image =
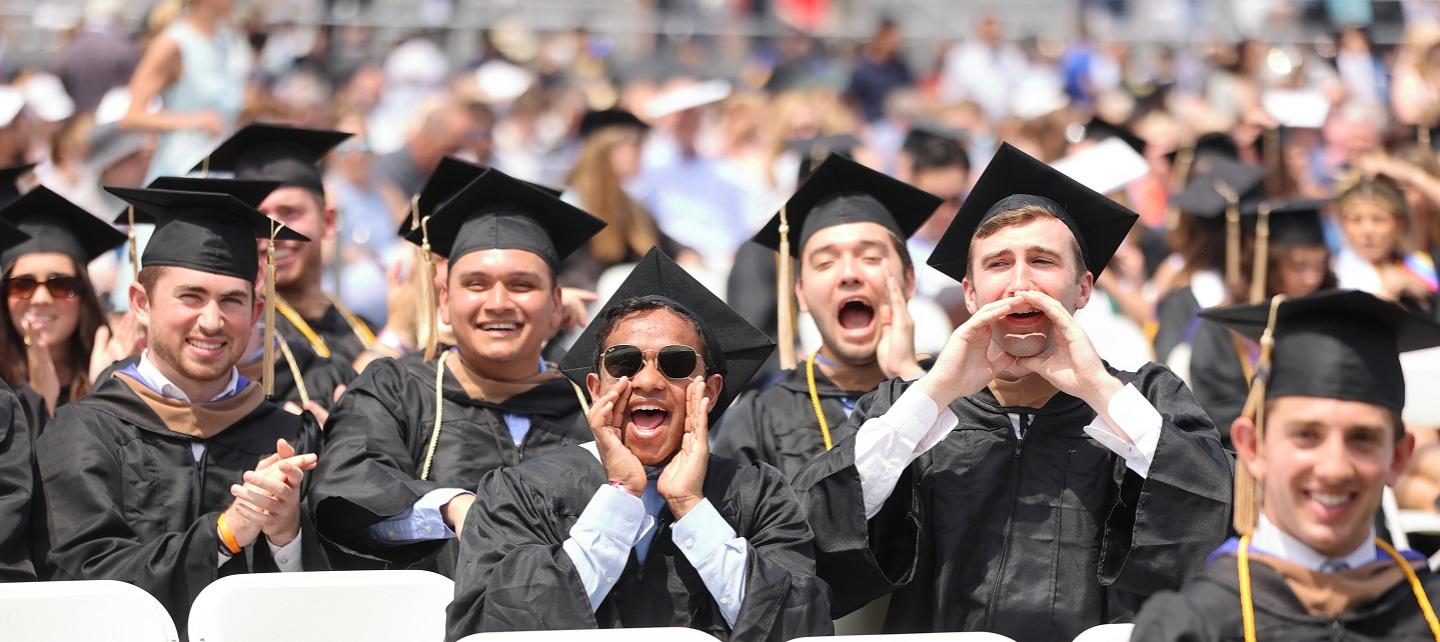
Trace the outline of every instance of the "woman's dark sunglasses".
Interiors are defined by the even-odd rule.
[[[644,351],[633,345],[623,344],[610,347],[603,353],[601,361],[606,373],[615,378],[632,377],[642,369],[647,354],[653,353],[660,372],[669,379],[685,379],[692,376],[700,357],[692,347],[680,345],[670,345],[656,350]]]
[[[52,299],[61,300],[76,298],[83,289],[83,282],[81,278],[73,276],[54,276],[45,281],[40,281],[30,276],[17,276],[8,278],[4,281],[9,298],[27,300],[31,299],[38,288],[44,286]]]

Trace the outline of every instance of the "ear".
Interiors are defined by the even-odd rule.
[[[331,239],[335,237],[337,232],[337,211],[333,204],[327,199],[323,208],[322,212],[324,223],[324,239]]]
[[[962,278],[961,283],[964,293],[965,305],[968,312],[972,315],[977,311],[980,306],[977,303],[976,293],[968,276]]]
[[[1093,274],[1087,270],[1081,276],[1079,282],[1079,292],[1076,299],[1074,308],[1071,312],[1082,309],[1087,305],[1093,292],[1094,278]]]
[[[793,293],[798,304],[798,308],[800,312],[809,313],[810,311],[807,304],[806,299],[803,295],[802,278],[797,274],[793,286]]]
[[[150,316],[148,294],[144,288],[137,282],[132,281],[129,286],[128,295],[129,307],[133,312],[137,321],[144,327],[148,329],[150,325],[149,317]]]
[[[566,313],[563,301],[563,289],[557,282],[554,286],[551,293],[551,311],[547,335],[552,336],[556,334],[562,326],[563,321]]]
[[[1400,438],[1396,441],[1393,458],[1390,469],[1388,482],[1391,486],[1395,485],[1407,468],[1408,464],[1414,453],[1416,444],[1414,435],[1406,429]]]
[[[439,318],[441,322],[447,325],[453,326],[449,309],[448,274],[445,280],[435,279],[437,300],[439,309]]]
[[[587,374],[585,380],[586,388],[590,398],[592,401],[599,398],[600,394],[600,379],[597,373],[592,372]]]
[[[723,376],[717,373],[706,376],[705,385],[705,397],[711,400],[711,407],[713,408],[724,388]]]
[[[902,287],[906,300],[914,298],[917,288],[916,267],[912,264],[906,268],[903,280]]]
[[[1264,462],[1258,452],[1260,446],[1257,441],[1256,427],[1252,418],[1241,416],[1232,423],[1231,430],[1232,443],[1235,447],[1239,465],[1244,465],[1251,476],[1258,480],[1264,480],[1265,467]]]
[[[263,314],[264,306],[264,296],[257,291],[254,296],[254,301],[252,317],[252,325],[253,325],[259,322]]]

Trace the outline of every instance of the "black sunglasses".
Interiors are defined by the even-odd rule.
[[[44,286],[52,299],[61,300],[72,299],[79,296],[84,286],[83,280],[75,276],[54,276],[45,281],[40,281],[30,276],[15,276],[5,279],[6,289],[10,298],[15,299],[27,300],[31,299],[38,288]]]
[[[664,376],[671,379],[686,379],[692,376],[700,359],[694,348],[681,345],[671,345],[655,350],[643,351],[634,345],[622,344],[610,347],[603,353],[601,361],[606,373],[615,378],[632,377],[642,369],[647,354],[654,353],[657,367]]]

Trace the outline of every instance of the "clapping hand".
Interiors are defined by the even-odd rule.
[[[676,519],[682,519],[686,514],[703,500],[703,484],[708,464],[708,412],[712,404],[711,400],[705,397],[705,377],[697,376],[687,385],[686,398],[685,433],[679,450],[665,467],[657,482],[657,491],[666,501]]]

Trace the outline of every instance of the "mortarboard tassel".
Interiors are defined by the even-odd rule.
[[[779,214],[780,220],[778,231],[779,237],[779,251],[777,255],[777,334],[779,354],[780,369],[789,370],[796,368],[794,311],[792,306],[793,288],[791,254],[789,242],[789,229],[786,205],[782,204]]]
[[[1263,443],[1265,417],[1264,410],[1267,386],[1271,373],[1272,354],[1274,346],[1274,335],[1279,306],[1286,299],[1282,294],[1272,298],[1268,322],[1260,341],[1260,355],[1241,416],[1250,417],[1254,423],[1257,455]],[[1241,461],[1237,460],[1233,501],[1233,525],[1237,533],[1243,536],[1252,534],[1258,522],[1261,495],[1258,480],[1252,477]]]
[[[263,392],[266,397],[274,396],[274,384],[275,352],[274,346],[275,320],[275,239],[283,225],[272,220],[270,238],[266,248],[266,261],[264,273],[264,310],[263,351],[261,375],[263,380]]]
[[[134,205],[129,205],[127,209],[128,225],[128,249],[131,268],[132,281],[138,282],[138,275],[140,267],[137,235],[136,232],[135,209]]]
[[[1196,149],[1193,143],[1182,147],[1177,151],[1175,160],[1172,166],[1172,192],[1177,194],[1184,190],[1185,185],[1189,182],[1189,177],[1193,164]]]
[[[434,285],[434,280],[436,273],[428,232],[428,221],[430,217],[426,216],[420,219],[419,223],[422,231],[422,244],[420,249],[424,267],[421,277],[422,306],[425,312],[425,322],[422,328],[424,351],[424,360],[428,361],[435,358],[438,341],[438,303]]]
[[[1226,226],[1226,240],[1225,275],[1227,287],[1233,296],[1239,294],[1241,269],[1241,234],[1239,201],[1238,196],[1230,186],[1222,181],[1216,180],[1214,185],[1215,191],[1221,195],[1227,202],[1225,214]]]
[[[1270,225],[1271,205],[1267,202],[1260,205],[1256,231],[1256,239],[1253,256],[1252,278],[1248,302],[1252,304],[1258,303],[1264,300],[1267,287],[1270,231]]]

